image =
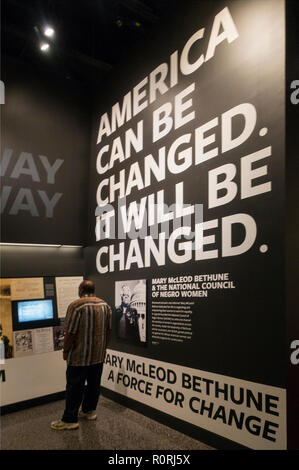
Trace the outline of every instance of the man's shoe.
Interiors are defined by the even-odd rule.
[[[55,430],[71,430],[80,428],[78,423],[67,423],[61,420],[56,420],[58,421],[53,421],[51,424],[51,428]]]
[[[97,415],[95,410],[90,411],[85,413],[81,410],[79,413],[79,417],[82,418],[89,420],[95,420],[97,419]]]

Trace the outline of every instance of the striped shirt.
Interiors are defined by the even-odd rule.
[[[68,355],[67,364],[73,366],[87,366],[103,362],[105,355],[107,330],[112,328],[112,311],[109,305],[103,300],[96,297],[85,296],[71,303],[67,310],[65,321],[65,331],[76,336]]]

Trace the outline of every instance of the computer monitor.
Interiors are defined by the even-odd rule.
[[[14,330],[19,330],[44,327],[49,326],[53,326],[57,324],[57,317],[54,304],[52,299],[31,299],[29,300],[22,300],[12,301],[13,327]]]

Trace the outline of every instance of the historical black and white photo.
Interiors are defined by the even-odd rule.
[[[146,280],[131,280],[129,281],[119,281],[115,283],[115,312],[114,310],[116,329],[116,334],[118,338],[126,340],[134,344],[146,343]]]

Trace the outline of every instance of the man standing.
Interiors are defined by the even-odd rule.
[[[68,308],[65,321],[65,332],[63,357],[67,362],[66,406],[61,420],[51,422],[51,428],[57,430],[78,429],[78,414],[80,405],[82,405],[80,416],[92,421],[97,418],[96,411],[100,390],[100,384],[104,360],[112,326],[112,311],[108,304],[94,295],[95,287],[92,282],[86,280],[79,285],[79,299],[71,303]],[[85,380],[87,384],[85,389]]]

